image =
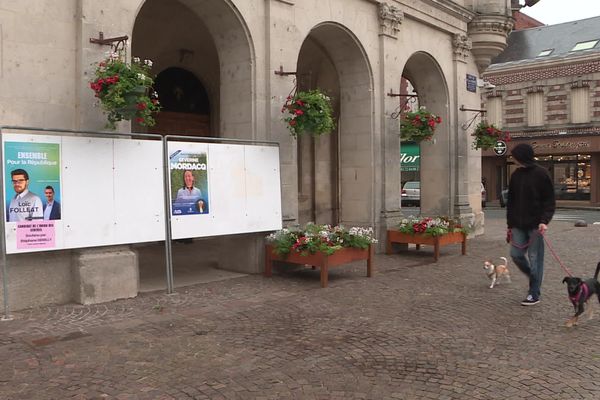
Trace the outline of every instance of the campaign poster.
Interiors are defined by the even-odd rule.
[[[186,150],[180,149],[171,152],[169,159],[170,167],[170,176],[172,207],[172,216],[188,215],[209,214],[209,196],[208,173],[208,163],[207,150]]]
[[[55,241],[54,222],[43,222],[61,219],[60,153],[60,145],[55,143],[13,142],[7,141],[4,145],[4,153],[5,211],[7,223],[16,223],[17,237],[17,248],[21,249],[34,248],[53,248]]]

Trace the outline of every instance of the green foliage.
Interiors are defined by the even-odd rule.
[[[397,228],[399,232],[413,235],[416,234],[423,234],[429,236],[439,236],[453,232],[459,232],[468,233],[469,229],[461,224],[459,220],[446,216],[417,218],[417,217],[410,216],[401,221]]]
[[[95,70],[94,78],[90,83],[90,87],[94,92],[107,116],[108,121],[107,128],[116,129],[116,123],[122,120],[129,120],[134,119],[143,126],[153,126],[155,122],[152,114],[158,112],[160,108],[157,93],[151,88],[154,82],[150,75],[152,63],[149,59],[142,61],[138,58],[133,58],[132,63],[126,63],[122,53],[111,53],[106,59],[98,63]]]
[[[494,147],[498,140],[502,140],[507,142],[510,141],[510,136],[508,132],[505,132],[499,129],[492,124],[482,121],[477,126],[475,131],[470,135],[474,137],[473,148],[476,149],[482,149],[486,150]]]
[[[412,141],[419,142],[423,140],[431,140],[432,137],[435,131],[436,125],[441,123],[442,121],[441,117],[435,115],[427,111],[423,106],[417,111],[405,113],[402,117],[400,131],[402,141]]]
[[[289,95],[281,111],[285,115],[284,120],[289,130],[294,138],[306,133],[316,136],[329,133],[334,129],[333,114],[330,98],[319,90],[315,89],[310,91],[303,91],[297,92],[293,97]]]
[[[364,249],[368,248],[371,243],[377,243],[374,237],[372,228],[366,228],[354,227],[347,229],[342,226],[318,225],[309,222],[304,228],[296,227],[282,229],[267,236],[267,240],[273,247],[274,252],[281,256],[285,256],[291,252],[297,252],[303,255],[313,254],[319,252],[329,255],[342,248],[347,247]]]

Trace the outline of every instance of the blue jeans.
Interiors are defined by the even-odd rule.
[[[517,228],[511,228],[512,234],[512,241],[510,251],[510,255],[513,261],[517,266],[529,279],[529,290],[528,294],[538,300],[540,296],[540,290],[543,278],[544,248],[544,242],[543,237],[537,229],[528,230],[524,230]],[[525,255],[527,252],[527,258]]]

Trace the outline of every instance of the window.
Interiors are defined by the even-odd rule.
[[[580,42],[575,45],[572,49],[571,51],[579,51],[588,50],[594,48],[599,41],[600,40],[591,40],[593,41]]]
[[[571,88],[571,123],[585,123],[590,122],[590,112],[589,91],[588,87]]]
[[[495,126],[500,129],[502,128],[502,97],[497,96],[495,97],[491,97],[487,99],[487,119],[489,123]]]
[[[528,126],[542,126],[544,123],[543,105],[544,103],[543,101],[544,97],[543,92],[532,92],[527,95],[527,118]]]
[[[537,56],[537,57],[541,57],[548,56],[552,53],[554,49],[548,49],[541,51]]]

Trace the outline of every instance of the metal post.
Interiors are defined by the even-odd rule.
[[[0,250],[2,254],[1,260],[2,264],[2,276],[3,292],[4,314],[0,320],[5,321],[12,320],[12,316],[10,314],[8,287],[8,273],[6,253],[6,247],[5,236],[6,232],[5,215],[5,205],[6,203],[4,195],[0,196],[2,200],[2,207],[0,207],[0,238],[1,248]],[[3,154],[4,150],[2,134],[2,129],[0,128],[0,189],[4,194],[4,171]]]
[[[163,149],[163,170],[164,175],[163,179],[164,187],[165,222],[165,248],[166,266],[167,288],[167,293],[172,294],[174,290],[173,287],[173,277],[172,254],[172,241],[171,218],[171,190],[169,186],[169,182],[170,170],[169,165],[168,142],[167,138],[163,137],[162,139]]]

